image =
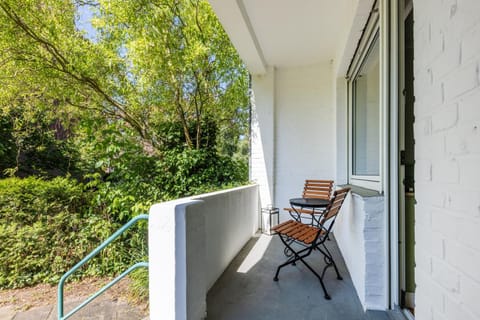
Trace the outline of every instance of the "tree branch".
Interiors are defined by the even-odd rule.
[[[25,32],[25,34],[38,43],[42,45],[53,58],[53,62],[45,57],[40,56],[49,67],[67,75],[76,81],[91,88],[95,92],[101,96],[107,102],[120,112],[115,114],[129,123],[140,135],[144,140],[148,136],[141,123],[133,116],[129,114],[125,105],[113,98],[102,89],[97,80],[90,77],[84,74],[75,74],[69,67],[71,64],[61,53],[59,49],[53,44],[39,35],[18,16],[8,4],[1,2],[0,7],[10,19],[12,21]]]

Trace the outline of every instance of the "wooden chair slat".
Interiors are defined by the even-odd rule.
[[[307,244],[310,244],[315,240],[316,234],[312,235],[311,234],[310,238],[305,239],[305,241],[303,241]],[[321,229],[320,232],[320,236],[323,237],[325,236],[326,232],[325,230]]]
[[[289,220],[288,222],[290,222],[290,223],[283,225],[279,227],[274,228],[273,230],[277,232],[282,233],[286,232],[286,231],[291,229],[293,226],[293,220]]]
[[[333,180],[318,180],[306,179],[305,182],[305,184],[320,185],[328,185],[333,184]]]
[[[294,234],[298,232],[298,231],[301,227],[296,223],[292,223],[289,227],[281,232],[291,237]]]
[[[278,231],[280,229],[284,228],[285,226],[290,224],[292,220],[288,220],[288,221],[283,222],[277,225],[272,228],[273,231]]]
[[[304,186],[303,197],[307,198],[310,197],[318,197],[326,199],[329,199],[332,191],[333,185],[333,180],[306,180]]]
[[[316,233],[318,230],[317,228],[313,228],[304,224],[302,224],[302,227],[298,228],[296,233],[292,234],[292,237],[301,241],[304,237],[312,232]]]
[[[312,196],[321,196],[325,197],[330,196],[330,192],[327,190],[318,191],[316,190],[306,190],[305,192],[304,190],[303,196],[306,198],[308,198]]]
[[[308,214],[313,214],[318,213],[320,212],[316,212],[312,209],[296,209],[296,210],[292,208],[284,208],[284,210],[291,212],[303,213]]]
[[[303,228],[299,225],[294,225],[296,226],[291,226],[293,227],[288,230],[285,230],[284,233],[290,237],[294,238],[294,235],[300,233],[301,233],[302,229]]]
[[[315,228],[309,228],[306,232],[301,235],[298,239],[306,244],[310,244],[315,238],[320,230],[321,229]]]

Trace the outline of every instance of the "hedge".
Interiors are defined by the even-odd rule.
[[[70,178],[59,177],[49,180],[34,177],[23,178],[9,178],[0,180],[0,288],[15,288],[42,283],[56,283],[62,275],[111,234],[119,227],[112,217],[90,205],[95,195],[95,190],[86,190],[84,185]],[[138,245],[138,239],[130,236],[118,240],[108,247],[76,277],[111,275],[124,270],[134,258],[129,249]]]

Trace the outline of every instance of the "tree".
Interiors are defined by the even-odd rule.
[[[205,0],[102,0],[96,1],[74,0],[1,0],[0,5],[0,69],[0,107],[4,110],[20,105],[25,108],[42,108],[59,116],[75,117],[101,116],[107,125],[113,121],[124,122],[124,130],[133,132],[128,138],[154,153],[161,153],[169,141],[165,128],[179,122],[186,148],[201,149],[201,141],[208,137],[203,124],[209,122],[227,137],[232,136],[238,137],[246,129],[247,87],[247,73],[235,51]],[[96,34],[92,41],[85,31],[79,30],[75,22],[78,18],[78,7],[87,6],[94,14],[93,26]]]
[[[126,222],[134,215],[145,211],[152,202],[214,190],[222,186],[245,182],[247,178],[246,161],[238,161],[234,155],[244,154],[248,122],[248,75],[239,58],[205,0],[0,0],[0,169],[14,168],[17,175],[52,175],[52,169],[61,169],[58,174],[68,177],[46,181],[32,177],[25,179],[2,179],[5,193],[10,194],[15,183],[32,190],[36,203],[27,198],[26,205],[38,209],[37,202],[46,203],[34,218],[47,221],[44,229],[54,232],[65,228],[51,221],[72,225],[85,224],[81,229],[89,240],[96,239],[98,232]],[[48,267],[58,265],[48,257],[39,266],[38,257],[26,254],[19,263],[30,260],[36,277],[23,283],[11,272],[8,286],[47,280],[51,272]],[[37,184],[42,189],[59,190],[52,197],[61,197],[64,185],[73,185],[82,197],[70,196],[61,208],[66,214],[52,213],[52,200],[39,194]],[[3,236],[11,240],[10,232],[37,239],[38,230],[43,238],[52,239],[35,223],[19,233],[15,225],[4,230]],[[81,30],[78,23],[82,9],[93,13],[92,32]],[[63,249],[73,247],[83,249],[87,241],[75,242],[76,236],[53,241]],[[4,205],[4,211],[22,220],[14,198],[6,196],[5,200],[14,201],[14,210]],[[72,168],[80,170],[85,179],[80,183],[68,176]],[[10,247],[24,247],[25,237],[18,237]],[[117,252],[115,256],[130,258],[131,251]],[[6,251],[4,258],[10,261],[19,256]],[[68,208],[77,199],[82,199],[82,207]],[[126,239],[134,248],[140,239]],[[16,194],[27,194],[22,187]]]

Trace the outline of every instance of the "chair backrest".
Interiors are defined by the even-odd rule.
[[[325,222],[333,218],[334,218],[330,226],[330,229],[335,219],[338,214],[345,199],[347,195],[350,190],[350,188],[344,188],[335,191],[333,196],[327,208],[324,213],[322,218],[321,225],[324,225]]]
[[[302,197],[305,198],[316,198],[321,199],[330,200],[334,181],[332,180],[306,180],[305,183],[303,192]]]

